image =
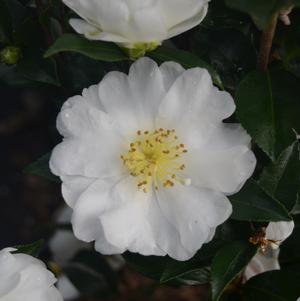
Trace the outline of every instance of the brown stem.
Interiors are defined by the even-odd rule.
[[[45,25],[41,23],[42,28],[45,36],[45,42],[47,47],[48,47],[53,44],[53,39],[50,30]],[[35,0],[37,11],[38,17],[41,18],[44,12],[44,8],[43,1],[41,0]]]
[[[268,66],[270,57],[271,47],[272,49],[273,40],[278,20],[278,13],[275,13],[273,16],[271,21],[267,29],[262,33],[260,50],[258,58],[257,68],[262,71],[266,73]]]

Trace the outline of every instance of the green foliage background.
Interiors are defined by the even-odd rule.
[[[212,0],[205,21],[192,30],[169,41],[148,55],[159,63],[171,60],[182,64],[185,68],[200,67],[207,68],[212,75],[215,85],[230,92],[234,97],[237,107],[236,114],[229,119],[240,122],[253,139],[253,148],[258,160],[256,171],[240,192],[232,196],[233,214],[227,222],[219,227],[213,241],[207,244],[188,262],[179,262],[167,257],[145,257],[130,253],[123,254],[126,261],[139,271],[162,284],[173,285],[198,285],[210,282],[212,289],[212,300],[280,300],[295,301],[300,295],[300,206],[299,202],[300,180],[299,138],[295,135],[300,132],[300,19],[299,0]],[[27,87],[40,89],[51,96],[58,112],[62,103],[70,96],[80,92],[83,88],[99,82],[106,73],[113,70],[127,72],[132,61],[113,43],[89,41],[73,32],[67,22],[73,13],[65,8],[60,0],[44,1],[42,6],[34,7],[26,0],[0,0],[0,84],[14,88]],[[282,245],[280,256],[281,270],[268,272],[257,276],[244,284],[239,281],[240,275],[257,250],[248,240],[255,231],[271,221],[288,221],[294,219],[296,226],[293,235]],[[113,272],[103,264],[103,256],[91,251],[82,251],[64,271],[83,294],[95,295],[115,287]],[[285,26],[279,22],[277,26],[267,72],[262,72],[256,67],[260,50],[262,31],[267,31],[273,17],[289,5],[296,5],[290,16],[291,26]],[[52,181],[60,182],[48,169],[49,153],[26,168],[25,172],[42,176]],[[23,252],[35,254],[39,244],[20,247]],[[104,287],[98,287],[99,279],[105,279]],[[55,139],[59,139],[58,133],[54,133]]]

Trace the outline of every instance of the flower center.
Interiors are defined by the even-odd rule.
[[[121,158],[124,164],[129,170],[131,175],[137,178],[137,187],[145,192],[148,192],[152,185],[157,191],[160,186],[167,187],[173,187],[176,183],[180,183],[184,185],[190,185],[190,179],[185,178],[183,175],[185,168],[184,160],[183,156],[188,152],[184,144],[178,142],[175,130],[166,130],[161,128],[152,132],[146,131],[137,131],[137,137],[135,141],[130,144],[130,149],[126,154],[121,156]]]

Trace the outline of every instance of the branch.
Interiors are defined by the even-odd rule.
[[[262,34],[260,48],[260,50],[258,58],[257,68],[262,71],[266,73],[268,66],[270,57],[271,47],[272,49],[273,40],[278,20],[278,13],[275,13],[273,16],[271,21],[268,27]]]

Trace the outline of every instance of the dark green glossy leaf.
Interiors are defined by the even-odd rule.
[[[32,163],[24,169],[24,172],[35,175],[43,177],[51,181],[55,182],[60,183],[60,179],[56,176],[52,174],[49,167],[50,153],[47,153],[36,161]]]
[[[24,59],[18,64],[17,69],[18,73],[25,78],[26,78],[32,81],[47,84],[58,86],[60,86],[60,84],[57,73],[56,66],[56,62],[52,59],[42,59],[36,58],[34,59]]]
[[[296,301],[300,294],[300,275],[299,271],[285,270],[279,271],[272,271],[261,274],[250,279],[245,285],[243,290],[244,294],[245,301],[264,301],[268,300],[277,301]]]
[[[295,136],[293,129],[300,133],[300,105],[299,101],[300,89],[300,80],[296,77],[289,73],[281,70],[275,70],[269,73],[265,73],[253,72],[247,75],[245,79],[240,84],[237,90],[236,96],[237,112],[239,119],[241,123],[261,149],[274,161],[282,151],[294,142]]]
[[[38,256],[41,250],[42,246],[44,242],[42,239],[31,244],[24,245],[20,245],[13,247],[17,249],[18,250],[13,253],[21,253],[36,257]]]
[[[283,151],[275,162],[270,164],[263,172],[261,176],[259,181],[259,185],[267,192],[272,196],[277,199],[290,211],[292,210],[295,205],[298,198],[298,192],[300,185],[300,161],[299,146],[299,142],[297,141]]]
[[[218,252],[213,260],[211,269],[212,285],[212,289],[213,301],[219,300],[227,285],[231,283],[241,272],[246,266],[255,254],[257,250],[255,246],[247,242],[241,241],[237,241],[227,245]]]
[[[174,48],[170,48],[162,46],[163,47],[160,47],[156,50],[152,52],[149,52],[148,56],[160,62],[170,61],[174,61],[182,65],[186,69],[190,68],[199,67],[207,69],[210,73],[212,77],[215,84],[221,88],[223,88],[223,85],[221,80],[219,76],[216,72],[209,64],[202,60],[198,57],[188,52]]]
[[[126,56],[115,44],[107,42],[97,41],[91,41],[84,38],[78,35],[72,34],[64,34],[49,48],[45,54],[45,57],[49,57],[55,54],[62,52],[75,52],[80,53],[89,57],[96,60],[104,61],[109,62],[113,62],[125,60],[129,60]]]
[[[112,289],[116,289],[117,285],[117,279],[116,274],[112,269],[103,255],[95,251],[85,250],[83,250],[78,253],[75,256],[72,260],[73,263],[79,263],[89,268],[97,273],[102,275],[105,279]]]
[[[263,222],[261,221],[287,221],[291,220],[291,218],[287,211],[277,200],[273,198],[263,191],[255,181],[249,180],[244,186],[241,191],[234,195],[229,198],[233,206],[233,213],[231,218],[238,220]]]
[[[167,282],[173,285],[201,285],[209,283],[211,278],[210,268],[208,267],[203,267],[205,268],[200,268],[189,271],[180,275],[179,275],[171,281]]]

